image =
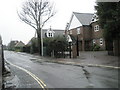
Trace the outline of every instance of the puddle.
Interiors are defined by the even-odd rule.
[[[33,61],[34,59],[34,61],[38,59],[35,58],[32,58],[29,60]]]

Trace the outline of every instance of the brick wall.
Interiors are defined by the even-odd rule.
[[[75,37],[78,37],[79,45],[79,50],[83,50],[81,51],[88,50],[92,50],[93,42],[93,38],[95,40],[96,44],[100,46],[101,48],[99,49],[104,50],[105,50],[105,41],[103,37],[103,29],[101,29],[100,25],[99,27],[99,31],[94,31],[94,26],[99,25],[97,22],[96,22],[92,23],[93,24],[86,26],[88,25],[84,26],[80,26],[80,34],[77,34],[77,28],[72,29],[68,32]],[[102,45],[101,42],[101,38],[102,40]]]

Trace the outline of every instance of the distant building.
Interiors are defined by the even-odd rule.
[[[37,42],[37,38],[35,37],[34,37],[25,45],[27,46],[31,46],[33,42],[36,44],[37,44],[36,40]]]
[[[12,41],[8,44],[8,50],[15,50],[15,45],[19,42],[16,40]]]
[[[6,45],[3,45],[3,49],[6,50],[8,49]]]
[[[25,46],[25,44],[21,41],[19,41],[15,46],[15,50],[18,51],[23,51],[23,49]]]
[[[8,44],[7,49],[10,50],[14,50],[12,51],[17,50],[19,49],[20,52],[25,45],[22,41],[15,40],[13,41],[12,41]]]
[[[21,41],[20,41],[14,46],[17,47],[24,47],[26,45]]]

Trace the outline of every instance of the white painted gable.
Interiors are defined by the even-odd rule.
[[[71,19],[69,30],[77,27],[82,26],[82,25],[75,15],[73,13],[73,17],[71,18],[72,20]]]

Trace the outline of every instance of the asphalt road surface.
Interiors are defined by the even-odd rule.
[[[17,83],[16,86],[16,88],[118,88],[118,69],[103,68],[97,67],[77,66],[60,64],[47,62],[44,62],[43,58],[38,58],[33,55],[21,53],[18,53],[10,51],[5,51],[5,59],[9,64],[9,66],[12,72],[15,76],[15,80],[13,80],[13,83]],[[38,60],[40,60],[43,62],[38,62]]]

